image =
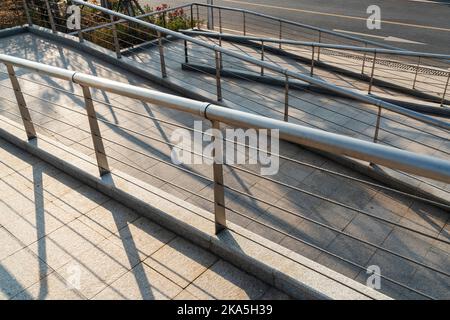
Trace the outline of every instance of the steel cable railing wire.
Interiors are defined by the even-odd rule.
[[[338,66],[354,66],[358,67],[358,72],[361,67],[361,65],[357,64],[343,63],[341,60],[338,64]],[[413,81],[413,79],[406,77],[398,78],[390,76],[389,79],[394,80],[398,79],[399,80],[404,80],[408,82],[407,84]],[[392,69],[386,69],[378,67],[375,69],[378,71],[386,71],[387,74],[391,74],[392,76]],[[428,82],[422,81],[418,81],[416,80],[416,88],[419,88],[418,84],[422,83],[427,84],[432,86],[433,82],[427,81]],[[440,85],[444,86],[446,81],[444,78],[442,81],[436,80],[440,81],[435,83],[439,86]],[[325,50],[321,50],[321,59],[317,61],[323,61],[323,58],[326,54]],[[407,71],[407,73],[414,75],[416,71]],[[289,47],[291,52],[292,51],[297,51],[299,50],[292,49],[290,48],[293,48],[285,45],[284,47]],[[307,51],[309,59],[311,56],[311,50]],[[379,58],[377,58],[377,62],[380,63],[383,59]],[[322,77],[331,79],[334,77],[326,77],[322,75]],[[433,79],[429,77],[428,77],[424,77],[427,79]],[[285,63],[283,64],[288,64],[292,65],[292,63]],[[332,63],[336,64],[335,60]],[[371,58],[367,58],[368,61]],[[396,76],[399,73],[395,73]],[[437,92],[435,91],[429,91],[432,92]],[[320,66],[316,68],[320,68]],[[436,79],[433,78],[434,81]],[[422,91],[426,92],[426,90]],[[256,43],[253,44],[256,45]],[[266,54],[269,55],[269,53]],[[442,89],[444,89],[443,86]],[[274,56],[277,57],[279,56]]]
[[[272,155],[280,158],[300,165],[305,166],[342,177],[382,189],[400,194],[404,196],[411,197],[418,200],[423,201],[446,208],[450,209],[450,207],[442,203],[440,203],[421,197],[420,197],[394,189],[388,187],[364,180],[363,180],[346,175],[316,166],[294,159],[282,155],[269,152]],[[117,109],[143,118],[149,119],[180,128],[195,132],[207,134],[203,132],[184,125],[177,124],[163,119],[142,114],[138,112],[127,109],[93,98],[92,101],[103,104],[111,108]],[[79,97],[84,99],[83,95],[79,94],[42,83],[29,79],[18,77],[18,79],[25,81],[29,81],[36,84]],[[75,110],[55,103],[51,101],[27,94],[31,97],[53,104],[70,111],[75,111]],[[226,141],[236,143],[237,145],[252,149],[259,151],[260,149],[237,142],[224,139]],[[8,100],[9,102],[14,103],[14,101]],[[5,87],[12,90],[12,88],[4,86]],[[8,73],[0,71],[2,73],[6,74]],[[79,113],[84,115],[84,113],[78,112]]]
[[[172,164],[169,162],[141,152],[141,151],[122,145],[107,138],[104,138],[105,140],[118,145],[122,147],[159,161],[183,171],[184,171],[206,180],[209,182],[214,182],[207,177],[206,177]],[[179,146],[157,138],[144,134],[138,132],[110,122],[102,119],[97,119],[100,121],[111,126],[114,126],[119,128],[150,139],[154,140],[172,147],[173,148],[180,148]],[[360,209],[360,213],[380,220],[416,233],[433,239],[439,242],[450,244],[450,242],[446,241],[412,229],[390,221],[389,220],[377,217],[361,210]],[[29,108],[32,111],[45,116],[53,120],[55,120],[67,125],[70,126],[76,127],[75,125],[58,119],[50,116],[39,111]],[[61,105],[45,100],[50,103],[81,115],[85,117],[85,113],[65,107]],[[205,155],[194,152],[192,153],[198,156],[205,157]],[[78,128],[88,134],[91,132],[80,128]],[[248,171],[243,171],[251,174],[256,175],[255,173]],[[342,206],[345,204],[339,203],[332,203]],[[231,166],[235,169],[240,170],[242,169]],[[240,192],[239,190],[231,189],[236,192]],[[355,210],[355,208],[347,207],[350,209]],[[274,180],[272,182],[282,183]],[[252,196],[247,194],[247,196],[252,197]],[[259,201],[265,201],[260,199]],[[286,210],[282,208],[278,209]],[[307,219],[306,217],[303,218]]]
[[[404,114],[408,114],[408,116],[446,128],[449,125],[439,120],[430,118],[411,111],[403,108],[397,108],[397,106],[387,103],[383,103],[383,107],[389,110]],[[153,25],[148,24],[148,27],[152,29],[161,31],[161,32],[166,34],[173,35],[178,38],[183,38],[181,39],[189,38],[188,41],[207,47],[209,47],[208,44],[201,42],[201,43],[192,38],[184,36],[178,33]],[[349,96],[355,97],[356,99],[370,103],[375,103],[374,99],[358,94],[358,93],[346,91],[341,87],[339,90],[340,91]],[[145,25],[145,23],[137,19],[124,15],[117,13],[110,13],[114,15],[132,22],[139,21]],[[82,3],[89,7],[97,9],[104,12],[110,12],[105,9],[83,2],[79,0],[72,0],[77,3]],[[322,86],[328,85],[324,82],[307,77],[305,81]],[[265,64],[266,67],[270,69],[273,67],[269,64]],[[332,87],[332,90],[338,91],[337,87]],[[288,71],[284,71],[290,74],[292,74]],[[211,45],[211,49],[213,49]]]
[[[105,155],[109,158],[121,163],[129,166],[136,170],[137,170],[170,185],[177,188],[189,193],[193,195],[201,197],[199,194],[192,191],[179,185],[173,183],[156,175],[150,173],[140,168],[130,165],[129,162],[125,162],[110,155]],[[89,149],[93,149],[93,145],[87,145],[82,143],[54,130],[48,128],[43,124],[32,122],[34,124],[54,134],[56,134],[70,141],[78,144]],[[90,131],[80,128],[72,124],[65,122],[53,117],[30,108],[29,110],[39,114],[41,114],[53,120],[58,121],[66,125],[77,129],[87,134],[91,135]],[[165,161],[159,158],[158,161],[172,166],[185,172],[187,169],[177,166],[172,163]],[[116,145],[129,149],[130,148],[120,144],[108,138],[102,137],[103,140],[113,143]],[[196,175],[209,182],[212,182],[212,180],[206,177],[191,171],[187,172],[190,174]],[[21,116],[11,112],[5,110],[3,111],[20,118]],[[133,151],[138,152],[150,158],[155,158],[149,155],[133,149]]]
[[[55,120],[57,120],[56,118]]]
[[[450,275],[443,271],[427,265],[420,262],[379,246],[368,241],[359,238],[335,228],[319,222],[304,216],[270,203],[266,201],[248,194],[241,192],[236,189],[226,186],[224,187],[235,192],[238,192],[259,201],[270,205],[291,214],[338,233],[356,240],[398,257],[414,263],[435,272],[449,277]],[[134,152],[140,153],[142,155],[152,158],[183,171],[201,178],[211,183],[213,182],[213,180],[184,168],[174,165],[171,163],[134,149],[118,143],[110,139],[103,137],[103,139],[107,141],[125,148]],[[77,128],[90,135],[90,131],[84,130],[71,124],[28,107],[29,110],[47,117],[53,120],[58,121],[66,125]],[[268,181],[275,182],[294,189],[299,189],[272,179],[267,178]],[[235,169],[242,170],[250,174],[255,174],[253,172],[233,166],[229,166]],[[425,234],[406,227],[407,230],[412,231],[418,234],[428,236]],[[131,130],[134,133],[150,138],[155,139],[147,135],[141,134],[135,131]],[[160,142],[165,143],[174,147],[180,147],[173,144],[169,144],[161,140],[157,140]],[[125,128],[106,121],[103,121],[109,124],[118,127]],[[317,197],[319,196],[310,193],[308,194]],[[335,202],[341,206],[345,206],[341,203]],[[445,243],[450,244],[450,242],[442,241]],[[441,239],[435,238],[433,240],[439,240]],[[204,155],[196,154],[203,157]],[[404,226],[398,225],[396,225],[402,227]]]
[[[375,124],[370,123],[360,120],[339,112],[331,109],[325,108],[321,105],[311,102],[311,100],[307,100],[295,95],[291,92],[288,96],[293,97],[313,105],[320,107],[329,111],[353,120],[355,120],[367,125],[375,128]],[[380,131],[381,130],[412,142],[419,144],[436,151],[446,152],[438,148],[422,143],[421,142],[401,135],[393,131],[380,127]],[[318,116],[312,113],[306,112],[313,116],[318,117],[323,120],[330,122],[336,125],[347,129],[356,133],[360,134],[361,133],[352,129],[336,123],[327,119]],[[246,90],[251,91],[256,94],[266,97],[281,104],[284,104],[284,101],[278,100],[272,97],[250,89],[246,88]],[[254,80],[244,77],[231,71],[227,71],[231,74],[238,78],[258,84],[258,82]],[[367,134],[362,134],[371,140],[373,137]],[[338,103],[341,103],[338,100],[331,98],[330,99]],[[414,127],[410,127],[411,129],[420,130],[420,128]],[[313,94],[314,92],[305,89],[304,91],[308,92]],[[399,122],[398,123],[404,126],[408,126],[406,124]],[[289,106],[295,109],[301,110],[301,109],[291,106]],[[234,83],[230,79],[229,82]],[[305,120],[301,122],[306,123]],[[279,113],[283,113],[280,110]],[[237,86],[238,84],[234,82]],[[389,144],[393,146],[393,144]],[[438,137],[437,135],[434,136]]]
[[[195,193],[188,189],[175,184],[167,180],[152,174],[147,171],[137,167],[131,165],[127,162],[125,162],[112,156],[108,155],[108,158],[131,167],[136,170],[149,176],[157,179],[172,186],[182,190],[190,194],[209,202],[213,202],[213,201],[197,193]],[[91,145],[87,145],[80,142],[55,131],[47,128],[44,125],[33,122],[33,124],[41,128],[66,139],[81,146],[92,149],[94,147]],[[90,164],[96,166],[98,165],[94,161],[90,161],[84,158],[79,158]],[[11,112],[4,110],[6,112],[12,115],[17,118],[21,118],[21,116]],[[126,177],[120,175],[120,172],[115,173],[122,178],[126,179],[128,182],[133,183],[133,182],[128,180]],[[146,190],[156,195],[161,196],[159,194],[155,194],[152,190],[146,188]],[[78,156],[77,154],[71,152],[71,155]],[[201,217],[204,216],[195,213]],[[190,211],[193,209],[189,209]],[[47,142],[51,143],[50,141]]]
[[[377,59],[377,63],[380,63],[381,60],[381,62],[385,60],[381,59]],[[403,78],[406,80],[412,81],[412,79]],[[414,74],[416,72],[411,71],[410,73]],[[443,81],[440,82],[441,84],[445,84],[445,80],[444,83],[441,82]],[[377,70],[381,70],[381,68],[377,68]],[[392,70],[390,69],[384,69],[387,70]],[[360,59],[362,58],[360,57],[359,57]],[[339,64],[342,65],[342,63]],[[286,45],[285,47],[287,47]],[[324,49],[323,51],[325,51]],[[324,54],[323,52],[322,54]]]
[[[188,130],[194,132],[199,131],[189,127],[171,122],[158,118],[146,115],[143,115],[137,112],[113,105],[97,99],[93,99],[93,101],[107,105],[107,106],[145,118],[150,119]],[[435,202],[431,200],[419,197],[390,188],[377,184],[372,183],[367,181],[362,181],[369,185],[375,186],[383,189],[396,192],[405,196],[409,196],[419,200],[443,207],[449,207],[442,203]],[[361,182],[362,180],[351,177],[334,172],[315,166],[290,158],[280,155],[274,155],[284,159],[302,165],[337,175],[345,176],[346,178]],[[77,96],[83,99],[82,95],[71,92],[57,88],[28,79],[22,78],[18,78],[25,81],[30,81],[34,83],[40,84],[47,87]],[[53,103],[53,102],[37,97],[33,96],[33,97],[44,101],[49,103]],[[69,108],[59,105],[59,106],[63,108],[70,109]],[[255,149],[249,145],[245,147]]]
[[[158,158],[154,156],[137,151],[106,138],[105,136],[101,138],[105,140],[114,143],[123,147],[139,153],[148,157],[159,161],[167,165],[186,172],[206,180],[212,182],[209,178],[188,170],[188,169],[178,166],[169,161]],[[103,123],[125,130],[146,138],[163,143],[174,148],[181,148],[175,144],[171,143],[165,141],[124,127],[102,119],[97,117],[97,120]],[[28,107],[29,110],[47,117],[53,120],[58,121],[66,125],[71,126],[80,130],[90,135],[90,131],[82,129],[71,123],[69,123],[44,113]],[[76,113],[81,115],[86,116],[86,114],[69,108],[65,108],[65,109]],[[63,107],[62,105],[56,104],[47,100],[45,101],[51,103],[56,106]]]
[[[240,76],[243,79],[251,81],[251,79],[244,78],[244,77],[240,75],[236,75],[236,76]],[[414,127],[410,127],[413,129],[421,131],[420,130],[420,128]],[[404,123],[398,121],[397,123],[403,125],[404,125]],[[369,112],[363,109],[359,108],[361,110],[365,112]],[[253,81],[253,83],[258,83],[255,81]],[[316,93],[312,92],[310,93],[314,94]],[[337,100],[335,99],[333,100],[337,102]],[[282,101],[278,100],[276,101],[280,102]],[[395,121],[393,118],[392,121]],[[354,106],[352,105],[352,107],[356,107]],[[373,126],[372,124],[369,125]],[[350,105],[349,103],[348,105]],[[394,132],[393,134],[395,134]]]
[[[209,199],[198,194],[195,194],[195,196],[200,198],[208,202],[213,202],[213,201]],[[297,261],[287,255],[280,253],[281,256],[285,257],[290,260],[297,262]],[[133,168],[139,171],[148,175],[152,175],[145,171],[139,168]],[[89,164],[96,165],[93,161],[90,161],[86,159],[82,158],[82,160],[83,160],[89,163]],[[186,209],[202,217],[202,218],[206,218],[205,217],[200,215],[196,212],[192,211],[192,209],[184,207]],[[67,139],[79,144],[84,145],[77,141],[76,141],[67,137],[66,136]],[[321,274],[326,277],[336,281],[336,280],[332,278],[329,275],[325,274]],[[320,273],[320,271],[318,271],[306,265],[303,265],[306,267],[310,269]],[[19,115],[12,113],[10,113],[14,116],[18,118],[22,118]],[[129,164],[117,159],[115,159],[116,161],[129,165]],[[230,226],[229,227],[230,230],[240,233],[239,232],[235,230]],[[151,190],[145,189],[148,191],[153,193],[153,191]],[[55,134],[60,135],[62,134],[55,132],[54,131]],[[39,124],[33,123],[37,126],[41,126]],[[207,220],[213,222],[212,218]],[[127,179],[128,182],[133,183],[133,182]],[[348,286],[344,283],[340,283],[346,286]],[[250,239],[248,240],[254,241],[254,239]],[[125,177],[119,175],[120,177],[125,178]],[[70,153],[74,156],[76,154]],[[189,189],[185,191],[189,192]],[[403,286],[400,283],[399,286]],[[360,293],[364,294],[364,291]],[[429,297],[425,295],[421,295],[427,297]],[[379,275],[383,278],[384,276]]]
[[[325,120],[324,118],[323,120]],[[344,116],[345,116],[345,115],[344,114]],[[370,125],[371,125],[371,124],[370,123]]]
[[[340,256],[332,252],[310,242],[306,241],[274,227],[270,225],[266,224],[240,212],[231,208],[218,204],[220,206],[232,212],[253,222],[263,226],[269,229],[277,232],[289,238],[304,244],[328,255],[338,259],[351,265],[358,268],[358,269],[366,271],[368,267],[365,267],[357,263],[346,258]],[[425,297],[431,300],[436,300],[436,298],[425,293],[410,287],[395,280],[379,273],[374,273],[381,278],[402,288],[415,293],[423,297]]]
[[[168,145],[172,147],[176,147],[176,145],[167,142],[160,139],[155,138],[124,127],[110,122],[102,119],[97,119],[103,123],[118,127],[122,129],[130,131],[136,134]],[[72,109],[42,98],[28,94],[25,94],[29,96],[54,105],[75,113],[85,116],[85,113]],[[280,156],[282,158],[304,165],[304,163],[286,157]],[[391,221],[384,219],[380,219],[383,221],[388,223],[392,223]],[[369,214],[365,212],[364,214],[374,217],[379,219],[379,218]],[[311,167],[321,169],[320,167],[308,165]],[[180,127],[178,124],[169,123],[173,125]],[[128,111],[124,109],[119,107],[120,110]],[[423,198],[422,198],[418,198],[418,199],[427,201]],[[446,205],[435,203],[439,205],[444,206]],[[251,148],[251,146],[244,145],[249,148]],[[7,87],[9,90],[13,88]],[[138,113],[132,112],[134,115]],[[358,181],[358,178],[353,180]],[[53,118],[54,121],[58,119]],[[182,126],[186,129],[188,127]],[[8,101],[14,103],[14,101]],[[196,131],[198,130],[190,129]],[[401,226],[400,224],[396,226]],[[34,111],[38,112],[35,109]],[[329,170],[324,170],[327,171]],[[204,178],[206,177],[201,177]]]

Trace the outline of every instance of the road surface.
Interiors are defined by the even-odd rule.
[[[338,30],[364,38],[411,50],[450,54],[450,1],[444,0],[431,1],[421,0],[293,0],[279,0],[275,2],[270,0],[214,0],[214,4],[244,8],[269,14],[275,16],[332,30]],[[369,5],[378,5],[381,9],[381,30],[368,30],[366,20],[369,15],[366,11]],[[141,3],[155,6],[164,2],[172,6],[190,2],[185,0],[140,0]]]

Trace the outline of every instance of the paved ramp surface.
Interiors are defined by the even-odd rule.
[[[305,164],[280,159],[280,171],[273,179],[295,186],[291,188],[225,166],[225,184],[238,191],[226,190],[227,218],[249,229],[365,284],[367,277],[366,270],[345,262],[343,258],[362,266],[379,265],[383,275],[438,298],[449,298],[450,281],[447,277],[385,251],[389,250],[416,261],[450,273],[449,245],[405,230],[403,226],[449,241],[449,212],[407,197],[323,171],[327,169],[356,178],[374,182],[330,160],[291,144],[281,143],[281,154]],[[171,166],[169,140],[175,127],[168,122],[191,127],[195,117],[115,95],[94,90],[95,105],[111,166],[126,172],[207,210],[213,210],[212,169],[209,165],[194,165],[185,167],[209,179],[203,179]],[[110,283],[135,283],[133,294],[142,294],[140,282],[130,282],[148,273],[158,281],[173,281],[170,293],[164,293],[171,299],[190,287],[189,293],[197,297],[204,297],[201,285],[207,285],[214,290],[214,271],[229,268],[240,274],[237,270],[207,254],[199,254],[204,275],[194,280],[203,283],[197,286],[186,283],[195,279],[171,278],[167,268],[159,269],[148,256],[165,248],[177,257],[176,245],[187,245],[184,241],[155,226],[144,232],[137,224],[142,221],[129,212],[120,218],[122,228],[114,221],[115,203],[92,190],[80,192],[87,187],[77,186],[77,190],[68,191],[65,196],[86,211],[71,222],[59,222],[62,226],[54,231],[57,242],[72,244],[68,223],[95,243],[85,244],[88,248],[79,256],[81,260],[100,259],[111,260],[110,256],[95,254],[103,247],[112,246],[123,261],[116,267],[123,271],[119,276],[115,270],[102,270],[109,286],[99,284],[94,291],[80,292],[86,297],[115,297],[118,293]],[[48,135],[89,155],[94,155],[80,87],[17,69],[21,84],[39,133]],[[164,90],[126,71],[111,66],[91,56],[29,34],[0,39],[1,52],[158,90]],[[73,259],[69,253],[66,261],[52,260],[52,248],[41,243],[51,243],[50,222],[37,221],[49,227],[35,230],[42,240],[20,245],[3,265],[5,272],[3,279],[11,279],[14,289],[5,295],[11,298],[24,291],[31,297],[38,297],[44,290],[38,279],[48,279],[44,283],[58,285],[57,271]],[[146,238],[164,237],[159,246],[143,258],[136,259],[138,247],[132,255],[124,248],[127,240],[134,231]],[[7,75],[1,72],[0,114],[19,122],[17,108]],[[14,282],[10,271],[18,259],[36,259],[35,276]],[[238,291],[234,297],[260,298],[265,294],[267,287],[256,281],[249,288],[230,285]],[[395,298],[421,298],[415,293],[383,280],[381,291]],[[181,73],[181,62],[168,67],[182,75],[185,82],[197,83],[196,90],[206,90],[194,75]],[[110,222],[110,231],[98,225],[97,216]],[[16,209],[19,215],[34,213],[35,206],[32,202],[27,210]],[[100,283],[87,263],[87,278]],[[24,170],[30,180],[33,176],[33,166],[29,164]],[[27,192],[34,194],[33,182],[28,181]],[[249,277],[232,275],[226,282]],[[55,205],[65,199],[62,195],[54,199]],[[254,90],[265,91],[267,87],[255,85]],[[380,221],[377,217],[394,222],[398,225]],[[328,124],[317,120],[321,127],[327,128]],[[305,191],[318,195],[321,199],[308,195]],[[261,109],[266,102],[262,100],[257,104]],[[7,238],[11,238],[14,232],[6,232]],[[353,237],[372,243],[367,245]],[[278,231],[258,223],[275,227]],[[33,290],[24,290],[34,284]],[[259,168],[247,167],[256,172]],[[160,274],[153,273],[154,266]],[[57,246],[53,249],[62,252]]]

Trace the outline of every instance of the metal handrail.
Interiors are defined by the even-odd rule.
[[[196,115],[212,121],[222,122],[231,125],[243,127],[274,129],[279,129],[281,139],[334,154],[347,156],[381,165],[413,174],[445,182],[450,184],[450,162],[430,156],[415,153],[358,139],[286,122],[227,108],[220,106],[168,94],[119,82],[90,75],[47,65],[7,55],[0,54],[0,62],[5,64],[28,69],[32,71],[72,82],[88,88],[98,89],[166,107]]]
[[[72,0],[72,2],[81,5],[87,6],[113,16],[138,24],[155,31],[159,34],[171,35],[175,38],[181,39],[209,49],[215,52],[217,57],[218,53],[227,55],[248,62],[266,69],[274,71],[288,77],[296,78],[317,86],[359,101],[403,115],[450,131],[450,123],[402,107],[373,97],[369,95],[365,95],[354,91],[339,87],[322,80],[297,72],[279,67],[275,64],[264,61],[242,54],[233,51],[222,47],[218,45],[214,45],[169,29],[164,28],[121,13],[116,12],[81,0]],[[220,81],[217,82],[219,92]]]
[[[248,36],[244,36],[226,33],[221,33],[208,31],[190,30],[180,30],[183,34],[202,35],[207,36],[212,35],[230,39],[256,41],[268,43],[276,43],[289,44],[303,46],[315,47],[362,52],[366,52],[384,54],[389,54],[403,56],[407,56],[427,58],[450,60],[450,55],[421,52],[402,50],[396,50],[380,48],[376,48],[364,47],[345,45],[331,44],[320,42],[296,41],[298,40],[281,39],[264,37]]]

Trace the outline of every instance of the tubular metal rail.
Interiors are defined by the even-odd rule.
[[[238,109],[272,117],[320,129],[324,129],[389,146],[409,149],[446,158],[450,155],[448,144],[450,124],[446,121],[419,113],[346,88],[335,85],[306,73],[289,70],[277,64],[252,57],[244,52],[221,47],[221,43],[214,44],[167,29],[177,17],[176,11],[184,9],[183,15],[188,27],[203,26],[202,18],[204,13],[211,19],[221,11],[215,10],[213,15],[201,5],[189,4],[150,13],[134,18],[79,0],[73,0],[72,3],[82,6],[82,29],[71,33],[78,36],[80,42],[91,41],[116,52],[118,60],[131,53],[125,60],[131,59],[139,64],[139,69],[154,74],[158,73],[170,83],[174,83],[194,92],[201,91],[203,96],[210,102],[216,100],[228,106],[230,102]],[[51,9],[47,12],[46,7],[40,7],[35,3],[28,6],[30,22],[62,32],[68,32],[65,22],[53,9],[54,4],[53,0],[48,0]],[[404,173],[394,172],[400,180],[408,179],[442,193],[449,191],[446,186],[432,181]],[[258,74],[261,69],[267,74],[277,76],[284,85],[279,89],[262,84],[247,74],[252,72]],[[323,96],[315,90],[304,87],[298,90],[292,81],[310,84],[355,100],[327,96],[326,103],[322,103]],[[52,27],[48,15],[54,15],[53,23],[56,27]],[[249,16],[247,16],[247,31],[251,26]],[[186,78],[185,65],[190,72]],[[244,74],[234,70],[250,71]],[[231,76],[227,78],[225,71]],[[136,49],[138,53],[132,53]]]
[[[104,141],[115,142],[102,136],[98,124],[105,121],[97,116],[94,103],[100,102],[92,94],[93,89],[112,93],[140,101],[155,104],[162,107],[197,116],[210,121],[213,128],[220,128],[221,124],[249,128],[278,129],[282,139],[335,154],[345,155],[441,181],[450,184],[450,162],[435,158],[327,132],[226,108],[209,103],[201,102],[101,78],[77,72],[50,66],[6,55],[0,54],[0,62],[6,66],[20,113],[19,117],[22,121],[29,140],[35,139],[39,136],[35,126],[52,131],[32,119],[31,113],[41,115],[62,123],[67,123],[28,106],[24,97],[30,95],[22,90],[19,80],[30,81],[39,85],[39,82],[17,76],[15,69],[20,68],[49,77],[60,79],[81,87],[89,129],[85,132],[91,135],[100,176],[110,173],[108,158],[116,159],[106,154]],[[297,217],[301,217],[312,223],[406,260],[444,276],[450,276],[446,272],[399,253],[340,230],[334,227],[282,207],[276,204],[271,204],[266,200],[238,190],[224,181],[223,166],[228,166],[244,174],[258,175],[248,170],[226,163],[215,154],[212,179],[214,212],[217,233],[227,227],[226,218],[226,210],[256,222],[261,223],[255,219],[227,206],[225,202],[225,190],[230,191],[270,205]],[[447,245],[450,241],[432,236],[409,227],[374,215],[357,208],[324,197],[267,177],[261,177],[266,181],[276,183],[319,199],[374,218]],[[365,267],[318,246],[262,222],[265,227],[274,230],[361,269],[365,271]],[[427,200],[418,197],[325,169],[321,169],[325,172],[335,174],[357,182],[375,186],[420,200]],[[384,279],[428,299],[434,297],[404,285],[393,279],[380,275]],[[79,114],[83,112],[45,100],[46,102]],[[133,111],[107,104],[109,106],[127,112]],[[301,165],[309,165],[296,160],[285,158]],[[209,181],[207,177],[191,172],[193,174]],[[220,136],[214,136],[216,140],[224,139]],[[107,123],[120,128],[118,124]],[[181,166],[180,170],[189,171]],[[128,148],[138,153],[144,153]],[[182,190],[189,192],[188,188]]]
[[[298,73],[288,71],[274,64],[247,56],[158,26],[151,22],[168,15],[173,8],[146,15],[147,22],[116,13],[82,1],[74,0],[73,2],[93,10],[92,16],[102,17],[102,25],[92,24],[76,32],[80,41],[89,40],[91,36],[100,36],[106,47],[116,51],[118,58],[122,58],[123,47],[133,48],[140,46],[129,42],[135,37],[141,42],[156,40],[157,50],[153,57],[160,61],[157,69],[149,64],[142,64],[168,78],[173,77],[174,68],[169,65],[175,54],[171,44],[176,44],[181,51],[176,62],[189,60],[211,61],[210,56],[198,51],[192,52],[192,45],[214,54],[212,61],[216,71],[213,80],[213,87],[218,101],[226,95],[229,82],[221,76],[221,63],[230,63],[225,57],[233,58],[234,63],[244,62],[257,68],[265,68],[288,79],[298,79],[325,87],[350,96],[355,94],[358,100],[377,106],[376,121],[375,139],[376,144],[295,124],[221,107],[214,104],[194,101],[95,77],[72,71],[55,68],[24,60],[2,55],[0,61],[7,65],[7,72],[16,96],[20,114],[11,115],[23,120],[28,137],[32,139],[37,136],[36,127],[61,137],[88,150],[93,147],[49,128],[46,123],[39,123],[34,119],[34,115],[73,127],[72,122],[35,110],[26,104],[24,96],[28,96],[83,117],[89,116],[89,129],[82,132],[94,141],[94,149],[100,174],[108,174],[110,160],[132,168],[137,172],[161,181],[212,206],[218,231],[226,226],[225,215],[229,218],[235,215],[318,251],[364,272],[366,268],[365,264],[339,254],[321,244],[292,234],[289,228],[279,227],[258,218],[226,202],[229,193],[272,208],[321,228],[401,259],[448,280],[449,274],[440,268],[392,248],[385,247],[378,242],[353,234],[313,216],[272,201],[267,193],[257,197],[246,189],[242,190],[227,182],[223,172],[229,167],[239,178],[249,176],[264,180],[264,185],[273,184],[322,202],[369,218],[445,246],[450,244],[445,234],[439,236],[372,212],[364,208],[347,204],[303,187],[263,176],[245,168],[225,163],[214,163],[212,179],[167,161],[163,164],[170,166],[201,179],[213,187],[213,200],[206,194],[194,191],[189,187],[182,187],[148,170],[141,169],[127,161],[120,160],[103,143],[111,143],[137,155],[156,160],[143,150],[123,145],[105,135],[101,136],[98,123],[118,129],[125,134],[133,134],[174,148],[178,146],[149,135],[106,120],[98,115],[98,104],[173,127],[181,127],[173,122],[142,114],[95,98],[94,90],[103,90],[141,101],[151,102],[161,106],[210,120],[215,128],[223,124],[245,127],[280,129],[280,135],[282,139],[336,154],[340,154],[387,166],[403,172],[430,178],[434,181],[442,181],[441,185],[449,185],[449,162],[443,160],[382,145],[377,141],[378,131],[390,132],[381,126],[386,119],[393,125],[425,133],[424,128],[409,124],[407,119],[416,119],[419,124],[427,124],[431,130],[426,132],[427,136],[442,140],[448,135],[449,123],[390,104],[382,104],[378,99],[333,86],[326,82]],[[418,201],[450,209],[448,205],[328,169],[279,154],[280,159],[296,165],[317,170],[328,175]],[[19,81],[27,81],[83,99],[86,110],[79,110],[38,97],[21,90]],[[21,68],[64,80],[83,89],[80,95],[15,74],[14,67]],[[395,277],[381,274],[381,278],[398,287],[425,298],[434,298],[432,290],[421,291],[414,285],[410,286]],[[287,85],[285,91],[285,120],[296,119],[294,114],[288,115],[289,108],[296,109],[289,101],[296,97],[294,90]],[[196,18],[195,4],[178,8],[190,8],[190,27],[203,23]],[[53,31],[68,32],[55,14]],[[181,39],[190,45],[191,54],[185,53],[182,45],[172,39]],[[442,151],[447,155],[445,145],[430,146],[433,151]],[[29,7],[31,24],[38,21],[33,9]],[[260,105],[268,104],[264,93],[259,93]],[[52,23],[48,17],[40,25],[50,28]],[[189,131],[197,132],[189,127],[181,126]],[[405,118],[394,118],[392,114],[401,116]],[[164,25],[165,18],[157,22]],[[163,34],[173,36],[162,39]],[[400,130],[390,133],[400,135]],[[89,16],[82,19],[88,23]],[[131,33],[132,29],[141,33]],[[47,12],[45,7],[40,12]],[[92,29],[100,32],[95,34]]]
[[[121,83],[77,72],[46,65],[6,55],[0,53],[0,61],[6,65],[10,76],[14,79],[14,71],[12,65],[24,68],[78,84],[83,87],[83,92],[89,104],[88,110],[93,108],[90,102],[91,98],[86,88],[90,87],[136,99],[153,103],[166,107],[200,116],[213,122],[221,122],[238,127],[251,128],[278,129],[282,139],[305,146],[332,153],[347,156],[407,172],[450,184],[450,162],[440,159],[407,151],[360,140],[324,131],[285,122],[226,108],[208,103],[192,100]],[[20,89],[14,81],[15,91],[19,98],[18,104],[21,109],[25,127],[29,128],[29,115],[26,111],[26,104],[20,96]],[[35,139],[35,131],[28,129],[28,139]],[[95,117],[95,111],[88,115],[91,118]],[[106,166],[99,163],[99,169],[105,168]],[[97,129],[95,134],[101,138]]]

